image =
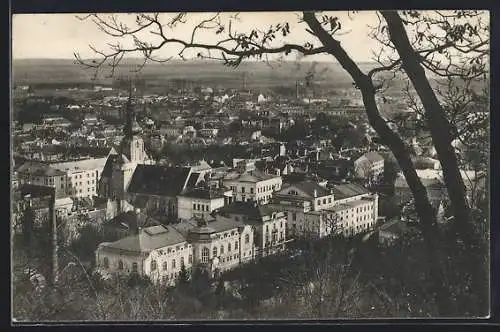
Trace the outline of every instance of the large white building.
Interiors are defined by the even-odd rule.
[[[253,203],[235,202],[223,208],[211,220],[192,219],[169,226],[160,225],[145,227],[139,230],[137,234],[131,235],[112,243],[101,243],[96,251],[96,260],[99,271],[103,274],[109,274],[128,275],[132,273],[147,276],[154,281],[172,284],[176,281],[183,265],[188,272],[194,267],[207,271],[214,276],[260,257],[275,254],[284,250],[287,239],[285,214],[270,206],[260,206]]]
[[[350,183],[334,185],[331,189],[327,189],[312,181],[305,181],[288,185],[275,195],[272,205],[286,213],[287,217],[288,232],[292,236],[320,238],[335,233],[342,234],[349,236],[373,228],[378,218],[378,195],[371,193],[362,186]]]
[[[232,201],[248,202],[253,201],[261,204],[265,204],[269,203],[274,192],[280,190],[282,185],[282,180],[281,176],[273,174],[264,173],[258,170],[245,170],[247,171],[241,170],[231,172],[226,175],[223,180],[223,185],[232,190]]]
[[[94,159],[90,159],[60,163],[51,164],[52,167],[67,174],[67,185],[66,189],[68,195],[74,198],[90,198],[97,196],[99,180],[107,158],[98,158]]]
[[[374,151],[371,151],[364,154],[358,158],[354,161],[354,165],[355,173],[358,178],[362,178],[370,180],[375,180],[379,178],[384,172],[384,159],[381,155]]]
[[[194,218],[200,218],[205,219],[209,218],[211,213],[229,203],[229,199],[232,194],[226,190],[221,189],[203,188],[195,188],[185,192],[177,196],[177,217],[181,220],[188,220]]]

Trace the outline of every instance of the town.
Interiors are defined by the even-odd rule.
[[[23,321],[96,321],[363,318],[479,317],[488,312],[489,226],[489,93],[486,27],[474,29],[456,22],[476,19],[477,28],[484,23],[482,14],[467,11],[448,14],[420,11],[341,12],[342,20],[359,30],[350,40],[336,34],[341,26],[336,15],[299,12],[301,29],[291,28],[292,13],[283,13],[286,23],[274,22],[268,29],[234,33],[234,24],[242,22],[238,15],[220,12],[201,20],[200,14],[176,14],[90,15],[82,17],[59,15],[17,17],[18,32],[22,22],[32,22],[41,35],[60,35],[61,55],[48,47],[22,46],[32,36],[17,37],[18,58],[13,61],[11,120],[11,235],[14,320]],[[111,39],[132,38],[131,48],[118,42],[82,55],[78,45],[92,43],[95,28]],[[67,24],[86,30],[86,35],[68,36],[57,27]],[[466,54],[458,65],[441,66],[457,61],[447,48]],[[434,50],[442,41],[429,26],[444,30],[446,43]],[[175,28],[184,24],[193,32],[190,40]],[[379,28],[369,33],[363,22],[378,20]],[[304,43],[289,38],[290,30],[302,32]],[[158,44],[140,34],[148,31],[160,38]],[[366,50],[351,43],[358,39],[367,43]],[[245,13],[251,23],[260,13]],[[212,31],[219,42],[204,36]],[[418,41],[410,42],[414,28]]]
[[[37,122],[14,122],[14,172],[12,178],[16,210],[12,219],[15,233],[23,233],[22,215],[29,205],[39,220],[54,218],[64,221],[70,231],[66,242],[76,238],[83,222],[99,226],[108,239],[95,248],[95,264],[103,275],[137,273],[162,282],[174,283],[182,268],[200,267],[215,275],[260,257],[286,250],[287,244],[297,238],[319,239],[334,234],[376,236],[381,243],[388,243],[411,226],[412,209],[401,210],[412,198],[404,179],[394,166],[387,149],[375,142],[377,138],[368,124],[360,100],[341,98],[337,101],[301,95],[299,81],[294,98],[267,95],[247,89],[223,89],[195,86],[180,82],[165,95],[144,95],[131,79],[127,88],[96,86],[91,89],[68,88],[66,93],[75,99],[40,96],[29,86],[17,86],[15,92],[21,112],[37,107],[48,109]],[[445,222],[443,185],[440,179],[440,166],[429,142],[414,137],[411,142],[421,176],[434,203],[441,211],[441,221]],[[463,170],[472,188],[482,176],[473,170]],[[48,196],[46,187],[54,188],[54,193]]]

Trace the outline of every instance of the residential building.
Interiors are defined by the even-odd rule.
[[[68,196],[66,190],[68,181],[67,174],[64,172],[52,167],[49,165],[44,163],[32,161],[28,161],[22,165],[17,169],[18,183],[21,184],[30,184],[43,186],[47,186],[55,188],[56,199]]]
[[[229,205],[219,210],[218,214],[216,218],[224,217],[233,219],[252,226],[254,230],[254,235],[255,255],[260,256],[265,256],[275,254],[284,250],[287,239],[287,219],[284,212],[270,205],[259,205],[254,202],[234,202]]]
[[[281,176],[262,172],[256,169],[254,170],[246,171],[240,170],[231,172],[226,175],[223,180],[224,186],[231,189],[232,193],[232,201],[241,201],[245,202],[250,201],[254,201],[260,204],[265,204],[269,203],[274,192],[280,190],[282,185],[282,180]]]
[[[223,207],[224,205],[229,204],[229,200],[231,195],[230,191],[222,189],[215,189],[208,187],[203,187],[201,188],[195,188],[187,191],[177,196],[177,217],[181,220],[188,220],[195,218],[208,219],[213,211]]]
[[[360,185],[350,183],[334,185],[329,189],[324,188],[313,181],[308,180],[289,185],[275,195],[272,205],[287,214],[288,231],[291,236],[320,238],[335,233],[350,236],[373,228],[377,220],[378,214],[378,195],[371,193]]]
[[[96,251],[96,260],[99,271],[104,274],[127,275],[134,273],[151,278],[155,282],[161,282],[167,284],[174,284],[183,266],[188,270],[191,269],[193,261],[193,247],[181,233],[171,226],[158,225],[140,229],[138,234],[132,235],[111,243],[109,242],[101,243]]]
[[[384,172],[384,159],[381,155],[374,151],[371,151],[364,154],[358,158],[354,161],[354,168],[356,176],[359,178],[374,180],[378,179]]]
[[[88,159],[77,161],[50,164],[50,166],[62,172],[65,172],[67,176],[67,194],[72,197],[79,198],[85,197],[90,198],[97,196],[100,177],[106,163],[107,158],[97,158],[95,159]]]

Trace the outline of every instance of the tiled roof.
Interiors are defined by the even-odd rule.
[[[53,168],[46,164],[38,162],[29,161],[21,165],[17,170],[17,172],[23,174],[28,174],[38,176],[60,176],[65,175],[65,173],[57,169]]]
[[[19,192],[21,196],[30,195],[33,197],[44,197],[54,195],[55,189],[55,188],[47,186],[34,185],[30,184],[24,184],[19,186],[18,190],[15,192]]]
[[[228,180],[244,182],[251,182],[253,183],[263,181],[274,178],[277,178],[281,176],[271,174],[267,174],[262,172],[258,170],[254,170],[252,171],[246,172],[241,174],[237,173],[232,173],[228,174],[225,178],[225,180]]]
[[[161,225],[161,223],[141,212],[137,213],[134,211],[128,211],[118,215],[114,218],[106,222],[104,226],[110,227],[125,228],[132,231],[137,231],[141,227],[148,227],[152,226]]]
[[[161,165],[138,165],[136,168],[131,180],[128,191],[132,193],[175,197],[182,192],[187,182],[190,172],[190,168],[178,167],[169,167]]]
[[[259,219],[264,216],[270,215],[274,212],[279,212],[279,208],[268,205],[256,205],[252,202],[246,202],[236,201],[223,207],[218,212],[223,215],[225,214],[229,214],[244,215],[250,218],[255,218]]]
[[[181,196],[188,197],[203,199],[213,199],[222,198],[224,197],[224,193],[222,190],[203,188],[194,188],[182,194]]]
[[[77,161],[58,163],[51,164],[50,166],[54,168],[62,171],[71,170],[86,170],[103,169],[107,161],[107,158],[96,158],[94,159],[88,159]]]
[[[330,195],[330,192],[326,189],[314,181],[310,180],[305,180],[293,184],[291,187],[295,187],[301,191],[305,193],[310,197],[313,199],[314,195],[315,190],[316,192],[317,197],[320,197]]]
[[[333,191],[335,199],[342,199],[350,197],[358,196],[360,195],[370,193],[367,189],[360,185],[353,183],[345,183],[347,184],[342,184],[334,185],[333,187]]]
[[[111,243],[107,243],[101,246],[104,248],[108,247],[109,248],[122,250],[139,253],[146,253],[156,249],[185,242],[186,238],[172,226],[154,226],[143,229],[141,231],[138,235],[133,235]]]

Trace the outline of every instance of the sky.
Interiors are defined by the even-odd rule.
[[[13,59],[41,58],[72,59],[75,51],[85,58],[91,58],[96,56],[89,48],[89,43],[100,50],[107,50],[106,43],[116,42],[116,38],[110,37],[98,29],[94,23],[88,20],[82,21],[76,16],[82,17],[86,14],[15,14],[12,20],[12,53]],[[353,15],[346,12],[334,12],[328,13],[339,17],[344,35],[337,37],[347,51],[355,61],[370,61],[373,57],[372,51],[377,49],[378,44],[368,36],[371,26],[375,26],[378,22],[375,12],[371,11],[357,13]],[[302,44],[309,41],[318,46],[317,40],[305,30],[307,24],[298,22],[300,13],[288,12],[261,12],[259,13],[243,13],[239,15],[241,21],[233,24],[233,29],[240,31],[249,31],[254,27],[268,28],[270,24],[290,22],[291,28],[291,34],[286,38],[286,42],[293,42]],[[189,21],[166,33],[177,38],[188,39],[195,23],[214,14],[208,13],[195,13],[187,15]],[[215,42],[219,37],[212,32],[201,31],[198,41],[206,43]],[[163,57],[176,56],[179,50],[176,46],[162,49],[158,55]],[[118,19],[129,24],[133,22],[134,14],[116,14]],[[330,55],[315,55],[307,60],[322,61],[332,60]],[[143,37],[154,42],[153,35],[147,34]],[[166,21],[173,14],[163,14],[162,18]],[[228,19],[230,14],[225,13],[223,19]],[[124,40],[122,44],[126,45],[131,41]],[[277,40],[277,45],[285,40]]]

